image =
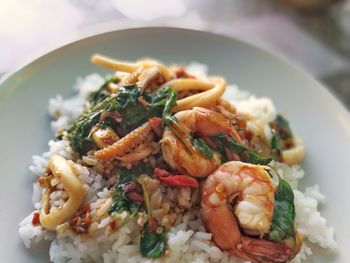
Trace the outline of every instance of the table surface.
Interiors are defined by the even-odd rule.
[[[277,5],[267,0],[223,0],[219,1],[209,0],[172,0],[171,2],[159,0],[140,1],[136,0],[121,1],[115,0],[69,0],[53,1],[49,4],[43,0],[15,0],[0,2],[0,37],[8,41],[0,41],[0,48],[6,52],[0,53],[0,74],[14,70],[19,65],[54,48],[87,34],[95,33],[137,25],[163,25],[178,26],[208,30],[240,38],[257,45],[262,46],[280,54],[302,67],[323,83],[350,109],[350,0],[341,2],[325,12],[313,13],[302,12],[283,6]],[[65,13],[65,19],[51,20],[59,13]]]

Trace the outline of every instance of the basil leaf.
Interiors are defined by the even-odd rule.
[[[230,135],[225,136],[225,134],[221,133],[219,134],[218,134],[214,137],[216,138],[222,143],[225,148],[225,146],[227,147],[232,151],[236,153],[242,153],[247,152],[247,148],[244,146],[240,144]]]
[[[140,243],[140,251],[142,256],[147,257],[154,258],[158,258],[162,256],[164,254],[166,246],[166,240],[165,235],[166,234],[162,233],[159,234],[148,229],[148,224],[146,221],[144,228],[144,230],[141,236]]]
[[[230,135],[226,134],[226,135],[221,133],[214,136],[214,137],[218,142],[217,146],[217,150],[222,153],[223,151],[222,147],[225,148],[225,147],[231,151],[237,154],[239,154],[242,160],[248,162],[248,163],[265,165],[271,162],[272,158],[270,157],[265,157],[261,156],[254,151],[240,144]],[[226,155],[223,156],[227,159]]]
[[[268,232],[267,236],[270,241],[277,242],[286,239],[290,237],[295,237],[294,219],[295,219],[294,194],[292,189],[286,180],[280,177],[279,178],[279,184],[276,190],[275,194],[275,198],[274,211],[272,221],[269,232]]]
[[[191,139],[192,143],[197,150],[203,155],[211,159],[213,158],[213,153],[209,146],[203,140],[199,138],[195,138],[191,136],[190,141]]]
[[[270,163],[273,159],[272,157],[263,157],[257,154],[256,152],[249,150],[247,153],[248,157],[246,161],[249,163],[254,164],[266,165]]]
[[[273,134],[272,138],[271,139],[271,147],[272,151],[276,152],[279,155],[281,155],[281,151],[280,144],[281,139],[277,134]]]
[[[289,122],[281,115],[279,113],[276,117],[275,121],[274,119],[276,133],[279,135],[282,140],[286,140],[293,137],[293,135],[289,125]]]
[[[126,211],[134,213],[135,212],[139,211],[139,210],[141,206],[139,203],[134,202],[127,197],[124,190],[122,185],[118,185],[115,189],[112,194],[112,198],[113,202],[111,208],[109,209],[109,213],[111,214],[115,212],[119,212]]]
[[[153,170],[152,167],[144,163],[140,163],[139,165],[135,166],[134,166],[130,169],[128,169],[124,167],[120,167],[118,171],[118,174],[119,184],[123,184],[134,181],[137,181],[138,177],[142,174],[152,175],[153,174]]]
[[[166,92],[168,96],[168,97],[165,103],[164,109],[162,114],[163,118],[165,115],[169,115],[171,114],[171,110],[176,104],[176,93],[172,88],[168,87],[167,89],[166,87]]]
[[[153,94],[144,93],[135,85],[131,85],[118,88],[117,94],[110,95],[103,85],[99,92],[91,96],[91,108],[86,111],[79,116],[74,124],[67,130],[70,143],[72,149],[82,155],[86,154],[90,150],[98,149],[89,135],[93,126],[97,124],[102,113],[107,111],[112,112],[117,112],[121,115],[122,119],[120,123],[116,123],[112,120],[108,118],[103,121],[102,125],[110,126],[113,130],[118,130],[118,134],[125,135],[141,125],[150,118],[155,117],[160,117],[165,114],[170,116],[170,110],[176,103],[176,92],[170,87],[160,90]],[[144,99],[144,103],[140,103],[140,99]]]
[[[118,173],[118,177],[119,181],[114,190],[112,194],[112,198],[113,202],[111,208],[109,209],[109,213],[119,212],[123,211],[136,212],[141,208],[141,204],[129,199],[126,194],[124,190],[125,185],[130,183],[134,183],[139,185],[137,182],[138,177],[142,174],[147,174],[151,175],[153,170],[152,167],[146,164],[142,163],[141,164],[133,167],[129,169],[123,167],[119,168]]]

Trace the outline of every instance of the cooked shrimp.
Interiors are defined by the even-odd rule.
[[[199,153],[189,140],[191,134],[198,134],[208,136],[215,135],[219,133],[227,133],[233,136],[236,140],[240,142],[240,138],[236,131],[231,126],[227,118],[219,113],[204,108],[196,107],[191,110],[182,111],[175,114],[175,116],[181,129],[181,138],[171,129],[164,129],[163,136],[161,143],[163,156],[165,160],[171,167],[179,172],[188,174],[195,177],[203,177],[207,176],[219,166],[221,162],[218,154],[215,152],[213,158],[206,157]]]
[[[212,233],[214,242],[223,250],[227,250],[238,257],[255,262],[286,262],[292,256],[292,249],[281,243],[275,243],[261,239],[269,230],[272,219],[274,207],[274,195],[275,187],[269,175],[264,169],[264,167],[235,161],[231,161],[222,165],[206,179],[202,189],[201,212],[202,219],[208,231]],[[243,233],[255,236],[255,238],[246,236],[241,233],[240,227]],[[234,201],[233,212],[231,205]]]

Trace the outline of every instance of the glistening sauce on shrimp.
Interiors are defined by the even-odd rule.
[[[194,109],[179,112],[174,115],[178,122],[178,124],[182,130],[180,135],[175,133],[170,129],[165,129],[161,143],[163,156],[166,162],[174,169],[180,172],[188,174],[195,177],[205,177],[215,170],[221,163],[219,155],[214,152],[213,158],[208,158],[199,153],[198,151],[189,141],[190,135],[196,133],[202,136],[208,136],[215,135],[219,133],[224,133],[231,134],[237,141],[241,141],[237,132],[231,126],[227,118],[221,114],[201,107],[192,108]],[[188,146],[183,144],[188,140]]]
[[[285,262],[290,259],[292,252],[291,248],[282,243],[274,243],[261,238],[269,231],[274,209],[274,191],[275,187],[269,175],[264,169],[264,167],[245,163],[232,161],[223,164],[207,178],[203,185],[202,191],[201,210],[202,219],[208,231],[212,233],[214,242],[222,249],[227,250],[238,257],[255,262]]]
[[[38,241],[50,239],[56,234],[50,248],[50,258],[55,262],[78,261],[87,262],[127,262],[131,260],[139,262],[194,262],[198,259],[204,262],[237,262],[237,257],[252,262],[288,262],[298,254],[303,243],[303,238],[296,228],[302,228],[307,239],[309,229],[300,226],[300,217],[306,217],[302,213],[296,217],[296,211],[300,211],[300,198],[283,175],[288,174],[288,179],[298,177],[293,168],[285,164],[300,163],[304,155],[303,143],[293,134],[287,120],[281,115],[275,116],[274,108],[253,100],[242,100],[243,104],[247,103],[247,113],[239,102],[232,103],[223,99],[223,94],[227,88],[226,80],[219,76],[204,77],[194,75],[181,66],[168,67],[156,60],[145,59],[130,63],[96,55],[91,58],[94,64],[116,71],[99,86],[91,87],[84,82],[77,98],[83,101],[74,103],[73,115],[67,107],[73,103],[62,103],[61,98],[53,105],[57,140],[49,142],[50,150],[41,157],[34,157],[35,174],[39,177],[35,186],[34,199],[41,196],[41,203],[35,204],[35,210],[21,223],[19,232],[27,247]],[[79,111],[83,113],[68,127],[61,127]],[[278,184],[271,179],[270,175],[278,179]],[[274,169],[284,171],[278,174]],[[94,92],[86,93],[94,88]]]

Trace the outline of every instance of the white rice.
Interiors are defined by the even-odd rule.
[[[110,217],[103,219],[96,227],[102,230],[99,235],[92,238],[84,238],[64,232],[56,234],[46,230],[42,227],[32,225],[33,212],[19,224],[19,233],[26,247],[30,248],[33,244],[46,240],[52,240],[49,253],[51,262],[103,262],[107,263],[120,262],[243,262],[216,247],[211,239],[212,235],[206,232],[197,212],[186,214],[176,222],[167,234],[167,242],[170,255],[163,259],[153,260],[141,257],[139,251],[139,226],[135,220],[131,220],[128,224],[116,232],[106,236],[103,230],[110,222]],[[299,180],[304,177],[304,172],[299,165],[289,166],[279,163],[273,163],[274,167],[291,185],[295,193],[296,224],[298,229],[303,235],[305,240],[302,250],[292,262],[297,263],[302,262],[312,255],[312,251],[308,244],[313,243],[325,248],[336,249],[338,245],[334,239],[334,229],[326,226],[326,221],[318,211],[318,205],[325,202],[325,197],[320,193],[318,185],[306,188],[304,192],[297,189]],[[96,91],[104,82],[104,78],[96,74],[92,74],[84,78],[79,78],[74,88],[79,92],[75,97],[65,100],[59,95],[49,101],[49,112],[54,119],[51,124],[52,130],[56,132],[67,128],[82,111],[87,97],[92,91]],[[276,111],[270,99],[266,98],[257,98],[245,91],[241,91],[235,86],[230,86],[225,96],[234,102],[238,110],[256,116],[265,126],[276,117]],[[74,163],[74,168],[78,171],[80,180],[89,191],[86,198],[88,202],[93,202],[100,198],[105,198],[109,192],[103,177],[93,170]],[[42,176],[48,160],[53,154],[58,154],[69,160],[74,159],[71,148],[66,141],[49,141],[49,151],[40,156],[34,155],[32,164],[29,168],[36,177]],[[202,77],[206,76],[207,66],[193,62],[188,68],[192,74]],[[33,204],[36,210],[40,208],[41,189],[34,183],[33,190]],[[52,193],[52,199],[58,201],[52,205],[56,206],[60,204],[60,192]],[[93,166],[96,161],[89,157],[84,157],[83,161]],[[175,199],[176,193],[169,190],[168,195],[170,199],[172,194]]]

